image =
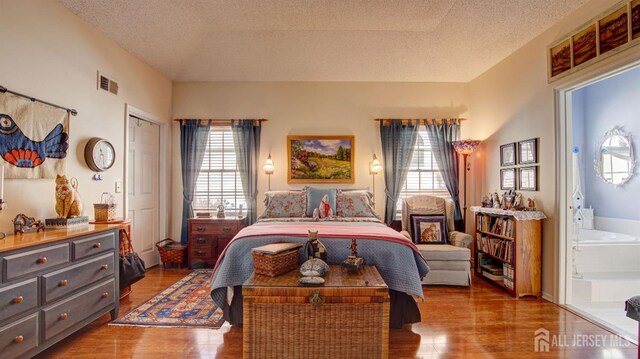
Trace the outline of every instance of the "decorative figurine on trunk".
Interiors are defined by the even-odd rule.
[[[308,241],[305,247],[305,251],[307,254],[308,259],[317,258],[327,263],[327,253],[326,248],[318,239],[318,231],[313,232],[308,230]]]
[[[345,267],[352,270],[359,270],[364,263],[364,259],[363,258],[358,256],[357,249],[357,244],[356,239],[352,239],[352,243],[350,247],[351,251],[351,255],[347,257],[347,259],[341,264]]]

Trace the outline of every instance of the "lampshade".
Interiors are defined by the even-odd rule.
[[[469,139],[465,140],[453,141],[452,144],[456,152],[463,155],[467,155],[473,153],[477,148],[481,141],[477,140],[470,140]]]
[[[263,167],[264,172],[265,170],[265,174],[273,174],[274,170],[274,164],[271,158],[271,155],[269,154],[264,166]]]
[[[378,172],[382,171],[382,166],[377,158],[375,154],[373,156],[373,160],[370,164],[370,173],[375,174],[380,173]]]

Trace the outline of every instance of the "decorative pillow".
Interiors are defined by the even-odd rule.
[[[303,190],[306,190],[306,216],[311,217],[313,216],[314,209],[318,208],[325,195],[329,196],[328,197],[328,203],[333,213],[336,213],[336,188],[326,188],[328,189],[321,188],[307,187]]]
[[[336,197],[336,215],[340,217],[377,217],[377,216],[373,208],[373,197],[372,193],[366,190],[338,190]]]
[[[306,201],[306,192],[297,190],[299,191],[270,191],[265,193],[265,210],[259,218],[278,218],[301,217],[305,217]]]
[[[412,239],[415,244],[447,244],[446,240],[447,234],[446,235],[445,216],[443,215],[420,215],[414,214],[410,216],[410,221],[412,228]]]

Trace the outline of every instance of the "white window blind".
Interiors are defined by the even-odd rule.
[[[247,208],[237,164],[232,132],[230,127],[212,126],[210,130],[204,157],[197,181],[193,206],[194,210],[215,210],[219,204],[225,204],[225,212],[233,214],[238,212],[239,208]]]
[[[430,194],[442,197],[449,197],[448,191],[445,185],[432,150],[427,131],[424,126],[420,126],[418,136],[406,180],[401,191],[397,204],[397,210],[401,211],[402,199],[412,196],[423,194]]]

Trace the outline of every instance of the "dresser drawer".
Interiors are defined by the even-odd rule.
[[[38,303],[37,288],[37,278],[27,280],[0,289],[0,320],[3,320],[12,316],[26,311],[36,307]]]
[[[108,232],[93,236],[83,239],[72,241],[72,251],[74,260],[76,260],[101,253],[109,250],[115,248],[115,238],[113,232]]]
[[[45,341],[50,339],[83,320],[89,316],[109,306],[114,304],[115,292],[115,281],[113,278],[105,282],[94,286],[86,290],[72,296],[59,303],[46,307],[42,310]]]
[[[43,271],[52,267],[69,262],[69,244],[65,243],[44,248],[4,257],[3,262],[3,267],[5,271],[5,280],[10,281],[16,278],[39,271]]]
[[[191,227],[191,235],[206,234],[235,234],[238,229],[237,222],[221,222],[213,223],[193,223]]]
[[[194,248],[190,249],[190,257],[194,259],[199,258],[203,258],[208,259],[212,257],[214,253],[214,249],[211,247],[207,248]]]
[[[38,314],[36,313],[14,322],[4,327],[0,328],[0,352],[3,358],[16,358],[23,357],[23,354],[36,347],[38,343]]]
[[[193,248],[211,248],[211,247],[216,245],[217,241],[217,239],[215,236],[211,236],[194,234],[191,239],[189,243],[192,249]]]
[[[50,302],[95,281],[111,276],[114,272],[114,252],[112,252],[93,259],[70,266],[63,269],[46,274],[42,276],[42,286],[44,293],[45,302]]]

